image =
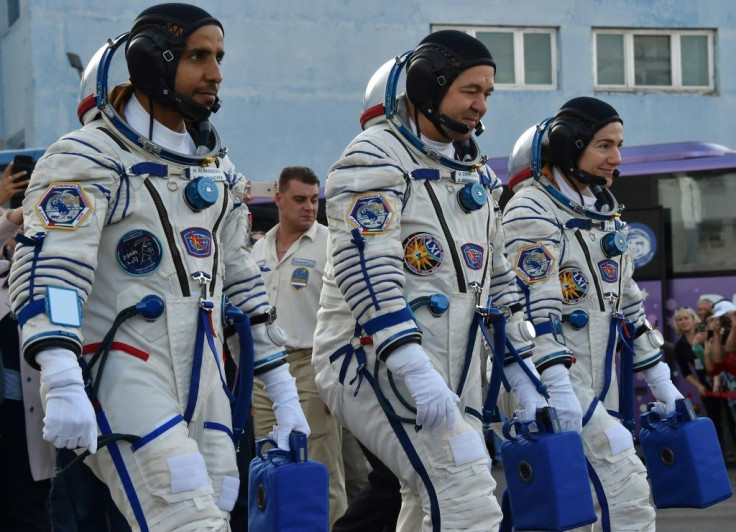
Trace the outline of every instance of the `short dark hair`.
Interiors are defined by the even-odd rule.
[[[294,166],[292,167],[287,167],[283,169],[279,177],[278,184],[278,190],[283,192],[287,188],[290,181],[297,180],[308,185],[319,185],[319,179],[311,168],[300,166]]]

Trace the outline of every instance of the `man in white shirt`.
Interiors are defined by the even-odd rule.
[[[341,427],[328,411],[317,390],[314,372],[311,362],[313,338],[325,264],[328,229],[316,221],[319,193],[319,180],[311,169],[304,167],[287,167],[281,172],[274,200],[279,212],[279,223],[254,245],[252,255],[261,268],[269,300],[277,309],[279,321],[287,330],[289,338],[286,345],[290,372],[295,377],[301,405],[310,426],[309,458],[326,464],[330,481],[330,527],[346,510],[345,476],[341,450],[342,440]],[[254,386],[254,431],[256,439],[265,438],[275,422],[271,401],[264,391],[262,381],[256,379]]]

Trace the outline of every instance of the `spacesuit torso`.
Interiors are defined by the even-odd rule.
[[[630,334],[643,323],[642,294],[633,279],[633,262],[625,245],[628,229],[617,213],[602,213],[594,209],[574,208],[569,201],[559,201],[566,196],[558,192],[555,198],[536,181],[518,190],[505,208],[504,225],[509,259],[521,282],[522,290],[526,293],[528,318],[534,322],[537,334],[535,341],[534,360],[540,372],[559,360],[570,364],[570,377],[585,414],[595,397],[602,400],[609,411],[618,411],[619,407],[614,356],[622,333]],[[633,367],[651,365],[659,356],[659,349],[637,349]],[[633,324],[630,332],[626,333],[622,328],[624,320]],[[585,215],[594,211],[594,216]]]

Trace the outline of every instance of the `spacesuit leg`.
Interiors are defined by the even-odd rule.
[[[406,499],[407,508],[402,510],[400,531],[434,530],[483,531],[496,529],[501,519],[501,511],[493,492],[495,483],[488,469],[488,455],[482,438],[480,421],[456,411],[456,432],[449,434],[444,423],[433,430],[424,428],[417,430],[413,425],[389,419],[366,378],[361,383],[357,395],[353,395],[359,380],[349,384],[355,374],[357,363],[354,359],[348,368],[344,386],[338,382],[339,362],[331,366],[317,365],[317,383],[323,396],[335,415],[359,440],[397,475],[405,491],[410,490],[413,496]],[[408,418],[414,417],[394,396],[384,370],[380,379],[381,387],[397,415]],[[399,379],[395,384],[404,397],[411,397]],[[372,353],[368,358],[368,367],[373,367],[374,361]],[[438,522],[433,522],[432,514],[438,516]],[[421,507],[421,512],[416,511],[416,507]]]
[[[228,530],[228,521],[226,515],[218,506],[208,474],[206,461],[196,440],[190,437],[190,430],[179,414],[181,410],[174,388],[172,372],[163,371],[167,364],[152,357],[146,362],[125,353],[112,351],[104,370],[109,375],[116,375],[116,380],[103,378],[99,392],[102,414],[98,415],[103,431],[138,435],[143,438],[134,446],[126,442],[115,443],[87,458],[86,462],[100,479],[108,485],[114,502],[123,513],[133,529],[139,529],[142,522],[150,529],[185,530]],[[226,456],[235,455],[231,444]],[[237,472],[233,456],[232,467]]]
[[[582,436],[585,454],[600,480],[604,490],[609,511],[611,530],[622,531],[646,531],[655,529],[655,512],[649,500],[650,490],[646,475],[646,470],[641,460],[636,454],[630,434],[617,419],[609,415],[599,402],[589,422],[583,427]],[[595,525],[595,530],[600,530],[600,509],[599,518]]]

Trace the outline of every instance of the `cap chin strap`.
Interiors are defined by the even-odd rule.
[[[568,170],[569,176],[586,185],[593,186],[597,185],[601,186],[606,184],[606,179],[583,171],[576,167]]]
[[[186,119],[198,122],[209,118],[212,113],[217,112],[221,105],[221,101],[216,95],[214,104],[210,107],[205,106],[198,103],[191,99],[186,97],[179,93],[172,91],[171,96],[165,99],[159,100],[164,104],[180,112]]]

